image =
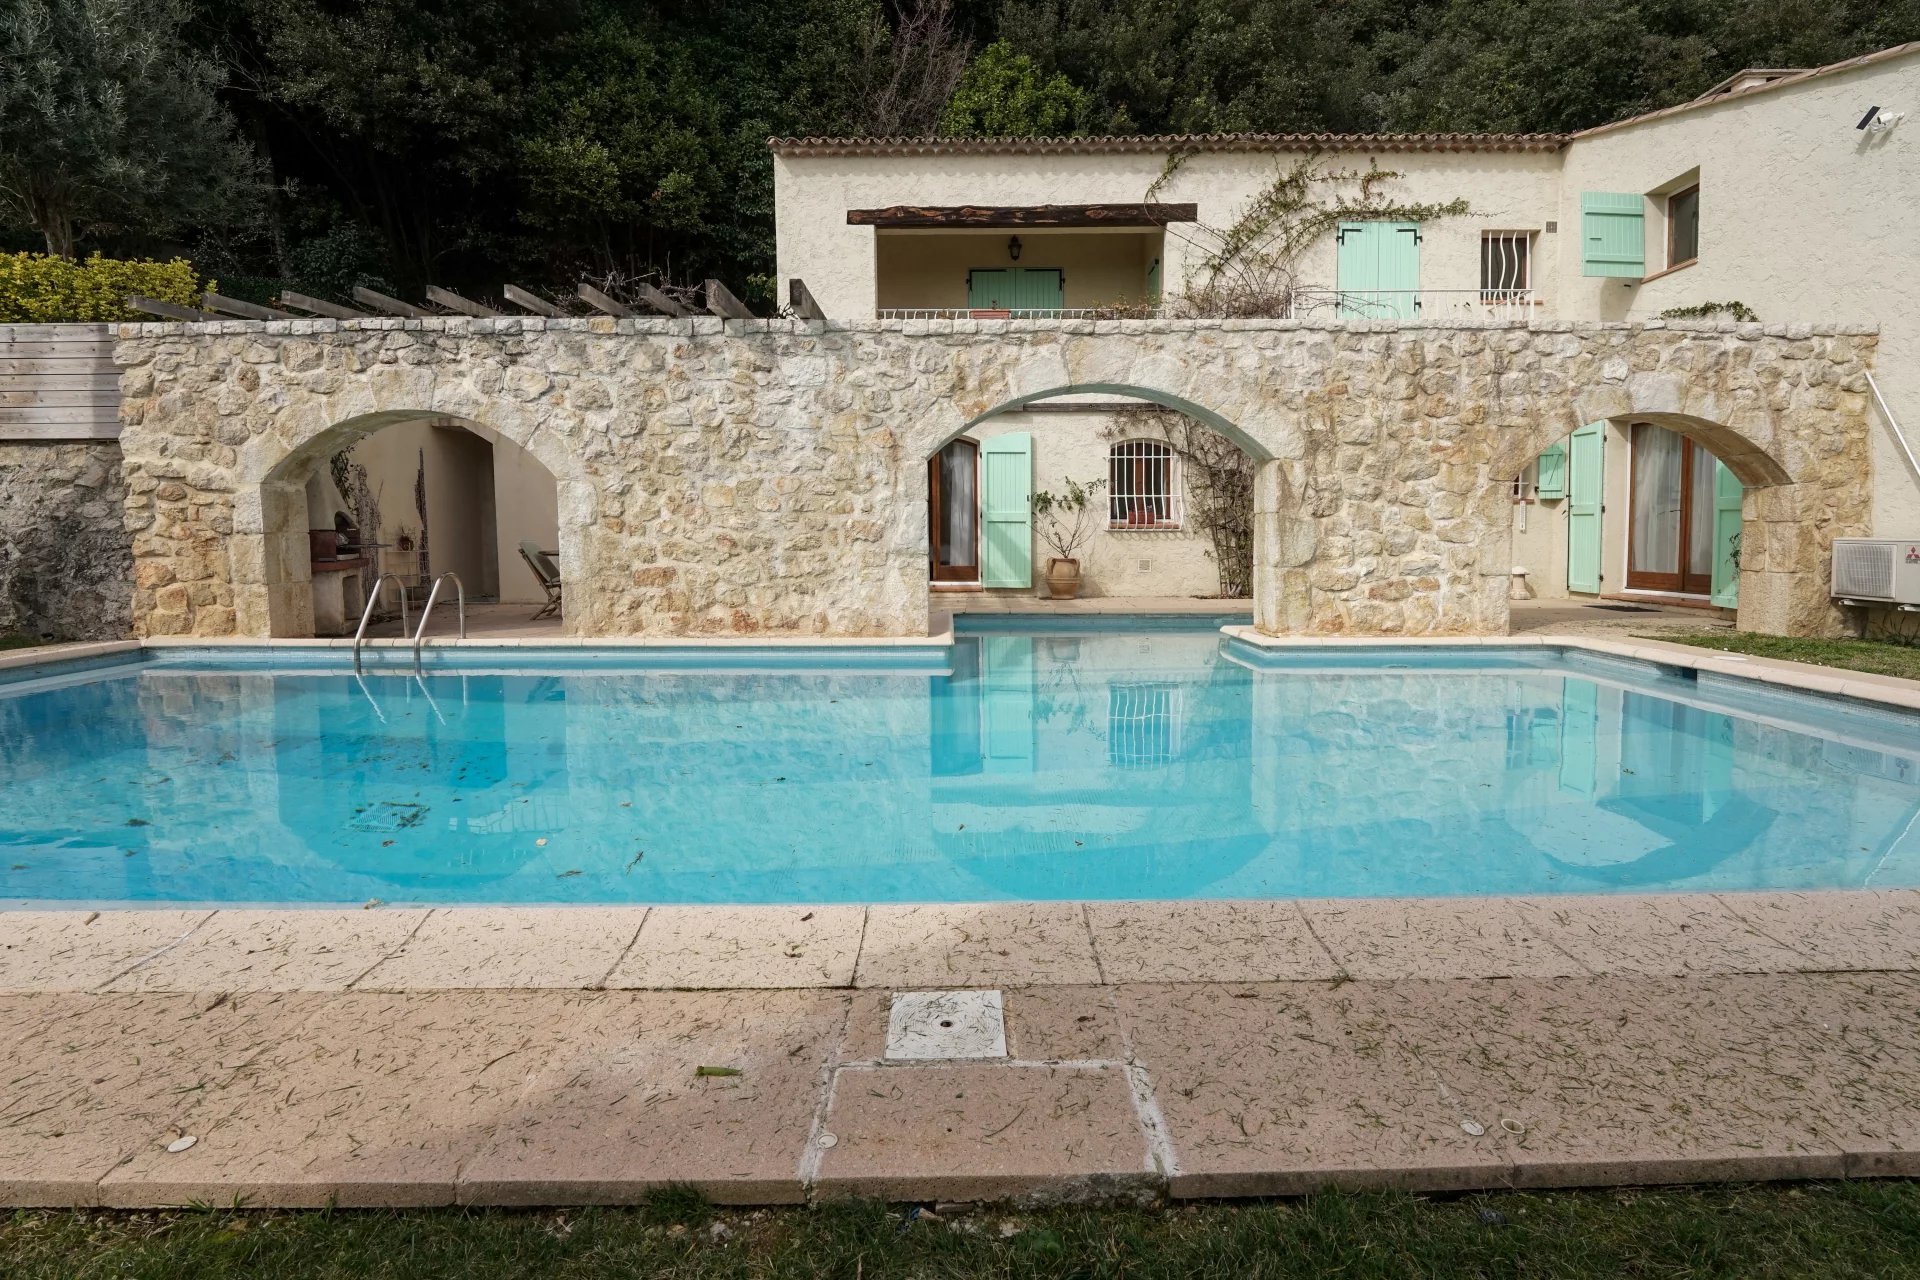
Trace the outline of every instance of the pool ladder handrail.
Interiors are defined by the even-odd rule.
[[[400,608],[403,637],[408,625],[408,589],[404,580],[398,573],[386,572],[377,577],[368,595],[367,602],[353,640],[352,651],[353,668],[356,674],[362,671],[361,649],[366,631],[379,600],[381,589],[390,578],[400,593]]]
[[[467,638],[464,586],[456,572],[446,571],[435,578],[428,597],[421,611],[420,618],[413,640],[413,663],[415,675],[418,676],[421,670],[423,641],[430,614],[445,580],[451,578],[455,583],[458,607],[459,638],[463,640]]]

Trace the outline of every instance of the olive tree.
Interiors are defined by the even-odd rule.
[[[181,37],[188,11],[178,0],[0,0],[0,202],[43,234],[49,253],[71,257],[82,234],[138,229],[163,235],[185,225],[233,224],[249,215],[259,195],[258,164],[214,93],[220,77],[213,63],[191,51]]]

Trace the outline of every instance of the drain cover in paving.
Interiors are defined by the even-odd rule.
[[[959,991],[895,993],[892,998],[885,1056],[890,1059],[975,1059],[1007,1056],[1002,993],[996,990],[963,990]]]

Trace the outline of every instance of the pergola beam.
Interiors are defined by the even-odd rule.
[[[706,308],[710,314],[724,318],[747,320],[755,319],[754,313],[742,303],[718,280],[710,278],[704,284]]]
[[[367,318],[367,313],[345,306],[291,291],[282,291],[278,300],[282,306],[324,317],[343,320]]]
[[[635,286],[635,292],[643,303],[660,314],[668,316],[681,317],[689,314],[687,307],[650,284],[640,283]]]
[[[1009,206],[895,206],[873,209],[848,209],[847,224],[885,228],[1015,229],[1022,228],[1156,228],[1174,222],[1197,222],[1197,203],[1123,203],[1109,204]]]
[[[226,318],[216,313],[200,310],[137,295],[125,298],[125,305],[134,310],[165,319],[189,322],[219,321]]]
[[[429,302],[454,312],[476,318],[497,318],[502,314],[496,310],[439,286],[427,285],[425,292]]]
[[[559,307],[512,283],[505,283],[502,290],[505,300],[534,314],[550,318],[560,318],[565,314]]]
[[[405,318],[422,318],[427,314],[423,309],[364,287],[355,286],[352,291],[353,297],[362,304],[389,315]]]
[[[255,320],[273,320],[298,318],[288,312],[222,295],[209,291],[203,294],[202,303],[207,309],[237,318]]]
[[[794,313],[804,319],[811,321],[826,322],[826,316],[800,277],[794,277],[789,280],[789,306]]]
[[[618,318],[628,317],[632,315],[631,309],[589,284],[582,282],[576,287],[576,296],[582,301],[604,314]]]

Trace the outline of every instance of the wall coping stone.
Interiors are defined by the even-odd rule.
[[[1879,323],[1762,323],[1704,320],[1587,321],[1531,320],[1197,319],[1040,320],[1036,319],[856,320],[818,322],[782,317],[744,321],[705,317],[655,317],[481,318],[451,316],[413,319],[391,318],[184,322],[132,322],[113,325],[113,335],[120,340],[226,336],[315,336],[375,332],[420,332],[495,336],[544,333],[577,333],[604,336],[693,336],[816,335],[835,332],[913,336],[1057,334],[1071,335],[1211,332],[1444,333],[1448,332],[1625,333],[1665,331],[1730,335],[1742,340],[1879,335]]]

